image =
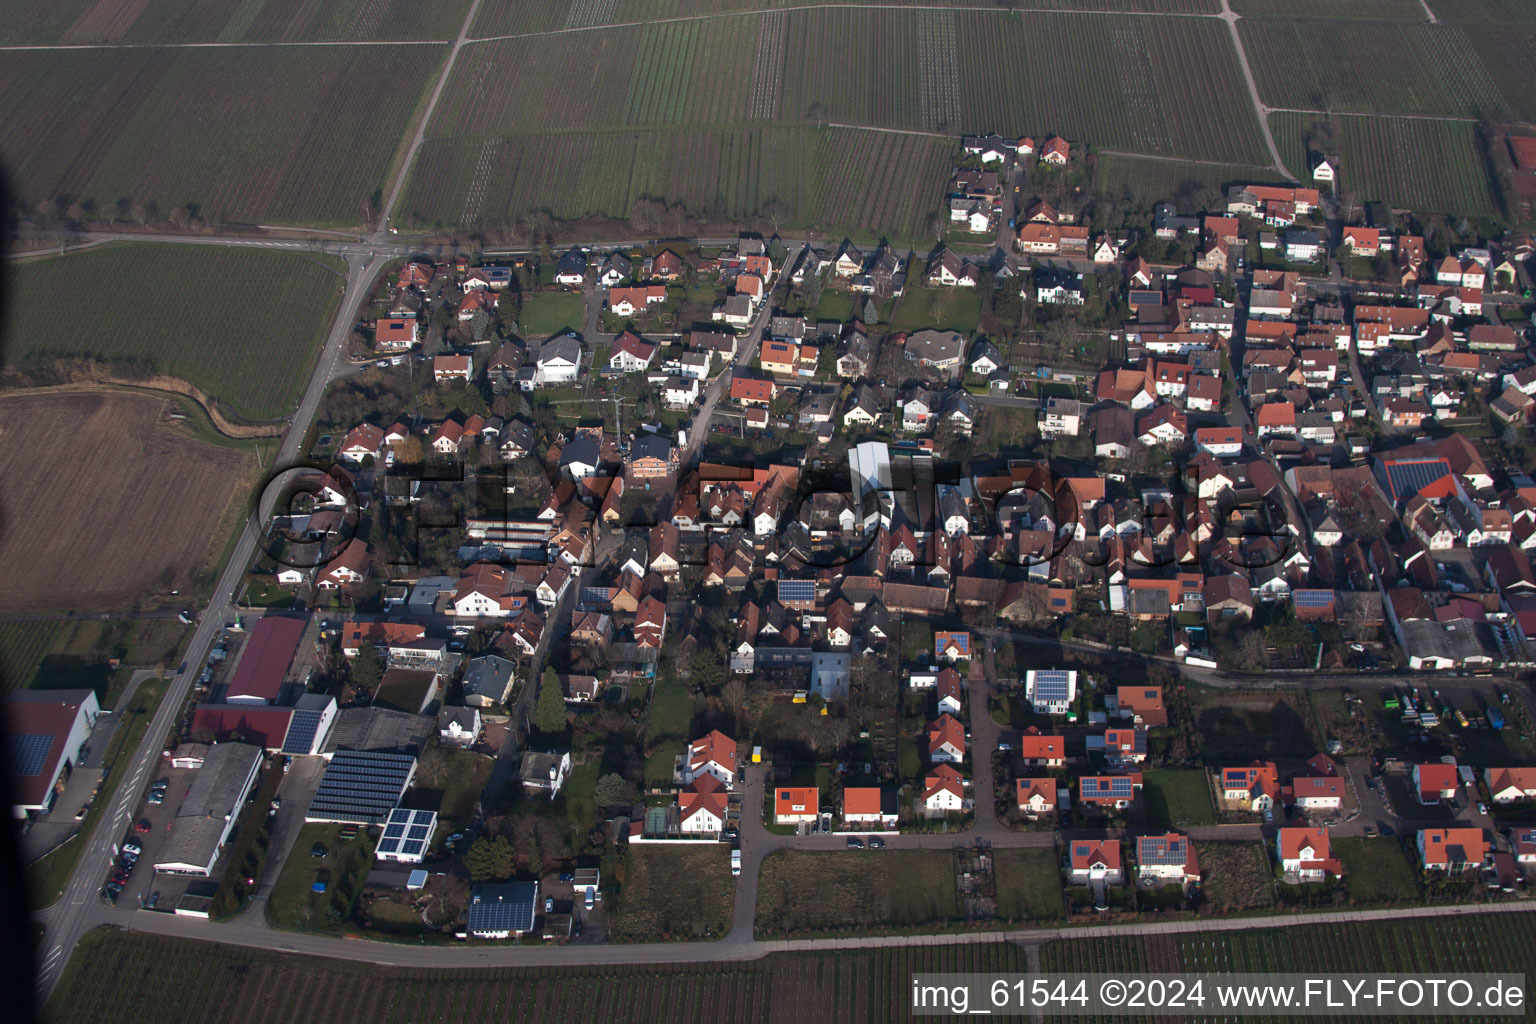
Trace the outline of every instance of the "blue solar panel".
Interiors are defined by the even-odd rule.
[[[529,931],[533,925],[537,895],[537,882],[516,882],[496,885],[477,885],[472,891],[472,902],[468,910],[468,930],[472,933],[487,933]]]
[[[13,774],[19,776],[36,776],[41,774],[47,762],[55,737],[51,734],[15,734],[10,737],[10,749]]]
[[[426,840],[430,830],[428,825],[412,825],[409,829],[408,833],[410,840]]]
[[[1068,701],[1071,695],[1070,688],[1071,677],[1068,671],[1051,670],[1051,671],[1037,671],[1034,676],[1033,692],[1035,700],[1044,701]]]
[[[387,839],[395,839],[400,837],[404,834],[405,826],[399,823],[391,823],[385,827],[384,836]]]
[[[1325,608],[1334,604],[1335,596],[1333,590],[1298,590],[1293,592],[1293,600],[1296,607],[1305,608]]]
[[[1138,858],[1143,865],[1167,865],[1174,866],[1186,864],[1187,859],[1186,843],[1183,837],[1141,837],[1139,841]]]
[[[1418,492],[1451,472],[1449,464],[1445,459],[1418,459],[1414,460],[1392,460],[1385,463],[1386,474],[1395,499],[1399,501],[1405,501],[1415,496]]]
[[[282,748],[284,754],[297,754],[301,755],[310,753],[314,740],[322,719],[321,712],[296,709],[292,715]]]
[[[781,602],[804,602],[813,601],[815,597],[815,580],[788,580],[780,579],[778,583],[778,597]]]
[[[414,857],[421,855],[424,845],[423,841],[417,840],[407,840],[402,847],[402,854]]]

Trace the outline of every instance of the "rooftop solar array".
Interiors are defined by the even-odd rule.
[[[1071,697],[1071,672],[1063,670],[1045,670],[1032,673],[1034,699],[1044,701],[1068,701]]]
[[[398,804],[415,771],[416,760],[413,756],[375,751],[345,751],[336,752],[326,769],[307,815],[308,820],[348,821],[364,823],[376,823],[384,819]]]
[[[396,808],[390,812],[376,850],[376,858],[405,861],[420,861],[427,851],[436,823],[436,813],[428,810]]]
[[[781,579],[778,583],[778,598],[782,603],[797,602],[809,602],[815,599],[815,580]]]
[[[1187,861],[1187,840],[1181,836],[1145,836],[1138,839],[1138,860],[1144,866],[1183,866]]]
[[[1086,777],[1082,779],[1082,790],[1085,796],[1120,798],[1130,799],[1134,794],[1133,779],[1129,776],[1110,776],[1106,777]]]
[[[494,885],[484,884],[475,886],[472,892],[472,901],[468,911],[468,931],[473,934],[526,932],[532,929],[538,893],[537,882],[513,882]]]
[[[1331,607],[1335,602],[1334,590],[1328,589],[1322,590],[1310,589],[1293,591],[1293,600],[1296,607],[1301,608],[1324,608]]]
[[[1450,474],[1451,470],[1448,462],[1440,457],[1439,458],[1390,460],[1385,463],[1386,474],[1395,499],[1401,501],[1409,499],[1434,482]]]
[[[310,754],[323,717],[322,712],[307,710],[295,710],[292,715],[289,727],[282,746],[282,753],[289,755],[305,755]]]
[[[17,776],[36,776],[41,774],[47,762],[55,737],[51,734],[24,733],[11,735],[10,740],[10,750],[13,774]]]

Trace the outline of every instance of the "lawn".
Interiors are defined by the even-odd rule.
[[[1156,829],[1217,824],[1207,773],[1204,769],[1175,769],[1169,768],[1150,771],[1144,774],[1143,799],[1145,803],[1148,827]]]
[[[1311,705],[1304,692],[1279,690],[1243,691],[1190,686],[1188,693],[1202,743],[1201,752],[1207,764],[1247,764],[1257,759],[1276,760],[1309,758],[1317,752],[1316,732],[1311,717]]]
[[[1195,846],[1202,874],[1202,886],[1206,900],[1217,912],[1231,912],[1272,906],[1274,902],[1274,875],[1264,846],[1257,842],[1209,842],[1199,841]]]
[[[948,851],[891,850],[855,852],[815,852],[779,850],[764,858],[760,871],[755,925],[760,938],[773,938],[807,934],[946,926],[959,921],[960,910],[956,894],[953,855]]]
[[[914,285],[908,287],[896,306],[889,326],[892,331],[914,331],[930,328],[955,331],[969,335],[976,331],[981,311],[982,297],[978,288],[928,288]]]
[[[433,846],[440,846],[444,837],[463,830],[474,816],[479,806],[481,797],[493,769],[494,760],[486,755],[441,745],[432,745],[421,755],[414,784],[405,801],[405,806],[436,811],[440,818]]]
[[[22,373],[44,384],[71,377],[68,361],[86,357],[105,362],[110,373],[134,379],[158,375],[178,378],[203,391],[231,418],[270,418],[292,413],[342,292],[339,260],[240,248],[134,244],[109,247],[12,267],[8,360]],[[68,304],[69,316],[58,316],[60,304]],[[199,295],[199,303],[189,307],[188,295]]]
[[[579,332],[583,330],[585,314],[583,296],[580,292],[553,291],[527,294],[523,296],[519,324],[523,337],[532,340],[544,339],[567,328]]]
[[[26,880],[35,907],[50,905],[62,892],[79,855],[102,813],[110,804],[124,773],[119,770],[126,755],[130,759],[142,739],[167,689],[168,681],[163,679],[147,679],[136,689],[134,700],[113,734],[103,759],[103,767],[107,774],[75,837],[27,867]]]
[[[722,843],[702,843],[697,846],[630,846],[617,889],[605,900],[608,911],[608,937],[614,942],[638,942],[719,938],[729,931],[734,903],[734,877],[730,873],[728,848]]]
[[[1420,891],[1415,872],[1396,837],[1340,838],[1331,840],[1331,848],[1343,866],[1346,890],[1352,903],[1365,904],[1394,904],[1419,901]]]
[[[826,286],[823,290],[811,316],[814,321],[831,320],[841,322],[848,322],[861,312],[863,302],[855,303],[855,296],[850,292]]]
[[[275,928],[294,931],[333,933],[341,931],[351,916],[352,905],[373,863],[374,843],[366,828],[359,829],[356,837],[347,843],[339,839],[343,825],[327,823],[307,823],[301,828],[288,858],[269,896],[266,907],[267,922]],[[326,893],[313,892],[312,887],[322,869],[330,872]],[[312,857],[311,852],[318,842],[326,848],[325,857]]]
[[[1056,849],[999,849],[994,851],[994,866],[997,894],[997,917],[1005,922],[1044,922],[1062,920],[1065,916],[1061,885],[1060,859]]]

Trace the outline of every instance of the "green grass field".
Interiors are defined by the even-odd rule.
[[[1382,201],[1396,208],[1471,216],[1496,216],[1497,206],[1482,159],[1476,126],[1470,123],[1382,117],[1341,116],[1334,119],[1342,185],[1361,202]],[[1294,173],[1307,173],[1306,135],[1312,115],[1279,113],[1269,115],[1281,157]]]
[[[920,271],[915,267],[909,279],[913,281],[899,300],[891,317],[890,331],[914,331],[930,328],[954,330],[970,336],[976,331],[981,311],[982,299],[980,288],[943,287],[927,288],[920,283]]]
[[[1012,922],[1047,922],[1061,920],[1065,917],[1061,886],[1060,858],[1056,848],[1030,849],[999,849],[994,851],[994,865],[997,894],[997,915],[1000,920]]]
[[[619,891],[605,899],[609,940],[616,942],[649,942],[673,940],[718,939],[729,931],[734,903],[734,877],[730,873],[728,848],[722,843],[702,842],[697,846],[630,846]]]
[[[0,693],[30,685],[60,632],[60,624],[56,622],[38,623],[14,623],[0,624]]]
[[[259,419],[291,413],[340,297],[342,278],[328,269],[331,263],[287,253],[223,248],[134,244],[111,247],[15,266],[12,271],[12,336],[8,356],[22,367],[81,357],[130,361],[143,370],[181,378],[210,394],[232,416]],[[70,307],[67,316],[57,315],[61,304]],[[188,300],[205,296],[206,304]]]
[[[91,0],[22,0],[14,5],[0,29],[0,44],[94,43],[275,42],[381,39],[450,39],[456,36],[469,6],[469,0],[441,0],[427,5],[404,0],[162,0],[114,5]]]
[[[1145,772],[1143,794],[1148,826],[1154,828],[1170,828],[1175,826],[1212,825],[1217,823],[1207,774],[1204,769],[1178,769],[1166,768]]]
[[[446,1021],[476,1024],[558,1019],[564,1024],[604,1024],[618,1020],[646,1024],[717,1024],[723,1019],[753,1024],[789,1019],[806,1024],[907,1020],[906,993],[912,973],[930,971],[1022,973],[1028,967],[1024,947],[1008,943],[773,954],[756,960],[649,965],[478,969],[402,968],[223,945],[215,941],[162,938],[143,933],[101,929],[84,936],[47,1008],[47,1019],[58,1024],[140,1024],[149,1005],[158,1024],[206,1024],[211,1007],[257,1008],[264,1024],[295,1024],[317,1020]]]
[[[294,931],[336,933],[347,923],[344,912],[373,862],[373,842],[365,829],[349,842],[340,840],[341,824],[309,823],[302,826],[268,898],[265,911],[268,922],[275,928]],[[329,872],[326,893],[315,893],[313,887],[321,870]],[[326,848],[325,857],[312,857],[311,852],[318,842]]]
[[[1416,874],[1395,837],[1341,838],[1332,840],[1331,847],[1343,866],[1346,889],[1352,902],[1363,904],[1417,902],[1420,892]]]
[[[7,153],[11,189],[21,210],[90,220],[177,221],[185,217],[218,223],[358,226],[373,216],[366,207],[375,191],[387,187],[387,176],[429,75],[440,65],[446,46],[372,46],[337,48],[323,47],[75,50],[10,53],[0,76],[0,149]],[[218,293],[182,290],[188,313],[197,314],[199,303],[190,299]]]
[[[1206,190],[1217,195],[1224,194],[1225,185],[1236,183],[1253,184],[1279,183],[1279,177],[1271,167],[1238,164],[1218,166],[1114,155],[1102,155],[1097,158],[1096,190],[1099,194],[1118,199],[1127,189],[1139,205],[1150,206],[1162,201],[1178,201]]]
[[[578,292],[543,292],[523,295],[519,324],[524,337],[531,340],[537,340],[545,338],[567,328],[580,332],[584,323],[584,307],[582,294]]]
[[[867,851],[860,853],[779,850],[765,858],[760,869],[756,921],[756,930],[762,938],[855,930],[908,929],[926,925],[944,927],[960,918],[954,879],[954,862],[950,851],[904,850]]]

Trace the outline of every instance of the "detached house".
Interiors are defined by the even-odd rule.
[[[1421,804],[1432,805],[1444,800],[1454,800],[1459,787],[1458,766],[1454,763],[1427,763],[1415,765],[1412,772],[1414,790]]]
[[[1071,881],[1076,884],[1090,884],[1096,882],[1108,884],[1117,884],[1124,881],[1124,874],[1120,842],[1118,838],[1099,840],[1076,839],[1072,841],[1069,868]]]
[[[1440,871],[1448,873],[1458,873],[1482,867],[1488,859],[1489,847],[1481,828],[1440,828],[1419,831],[1416,844],[1425,871]]]
[[[929,725],[927,733],[928,739],[928,752],[931,760],[937,762],[959,762],[965,759],[966,740],[964,728],[958,720],[948,713],[943,713]]]
[[[718,730],[714,730],[691,743],[686,756],[685,781],[693,781],[704,775],[713,776],[726,786],[733,784],[737,770],[737,747],[736,742]]]
[[[1198,884],[1200,876],[1195,850],[1189,837],[1173,833],[1162,835],[1140,836],[1137,840],[1137,855],[1138,875],[1141,882],[1161,884],[1178,883],[1187,886]]]
[[[1273,762],[1256,762],[1248,766],[1222,769],[1221,784],[1223,800],[1229,803],[1241,805],[1251,811],[1269,813],[1280,795],[1280,788],[1277,769]]]
[[[1324,881],[1328,875],[1342,876],[1341,863],[1332,855],[1328,830],[1323,828],[1297,827],[1279,828],[1276,838],[1276,854],[1288,881],[1304,883]]]
[[[780,787],[775,790],[775,823],[781,825],[794,825],[816,822],[819,811],[819,790],[815,787]]]
[[[1057,807],[1057,798],[1058,784],[1056,779],[1046,778],[1021,778],[1016,781],[1016,805],[1020,813],[1031,819],[1037,819],[1055,811]]]
[[[960,773],[946,763],[940,763],[926,775],[923,797],[923,806],[926,813],[934,816],[964,811],[964,780]]]
[[[895,829],[898,816],[896,796],[894,792],[877,787],[848,787],[843,790],[843,820],[845,825],[870,826],[885,829]]]

